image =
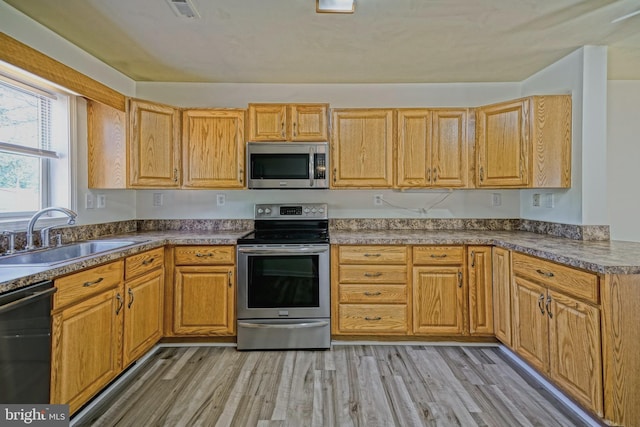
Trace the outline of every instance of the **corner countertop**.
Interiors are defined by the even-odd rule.
[[[539,257],[548,260],[598,273],[611,274],[640,274],[640,243],[620,241],[580,241],[520,231],[396,230],[349,231],[345,230],[331,230],[330,235],[330,244],[435,245],[493,245]],[[0,293],[23,287],[36,282],[52,279],[107,262],[166,245],[235,245],[238,239],[251,230],[198,232],[170,231],[139,232],[120,234],[100,238],[117,240],[125,239],[140,242],[133,245],[92,256],[74,259],[50,266],[36,267],[0,267]]]

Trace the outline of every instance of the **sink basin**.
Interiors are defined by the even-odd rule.
[[[2,257],[0,257],[0,267],[16,267],[21,266],[25,267],[34,266],[48,266],[67,261],[77,258],[89,256],[141,243],[140,241],[96,240],[73,243],[68,245]]]

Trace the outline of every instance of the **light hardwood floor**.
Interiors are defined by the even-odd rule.
[[[583,422],[540,387],[529,381],[494,347],[467,347],[410,345],[405,346],[335,345],[331,351],[268,351],[238,352],[232,347],[195,347],[161,348],[134,374],[121,391],[101,403],[94,414],[77,421],[76,425],[113,426],[251,426],[267,427],[330,426],[509,426],[583,426]]]

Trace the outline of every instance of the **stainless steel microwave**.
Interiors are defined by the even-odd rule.
[[[329,161],[328,142],[312,142],[298,143],[248,142],[247,147],[247,182],[248,188],[255,189],[327,189],[329,185],[328,173],[329,169]]]

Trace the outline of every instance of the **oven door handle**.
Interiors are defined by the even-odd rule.
[[[308,248],[304,247],[287,249],[275,249],[271,248],[265,249],[245,248],[239,247],[238,252],[249,254],[265,254],[269,255],[290,254],[320,254],[324,253],[329,250],[325,248],[321,249],[313,248]]]
[[[314,177],[315,173],[314,166],[314,148],[310,146],[309,151],[309,175],[310,187],[313,188],[314,186]]]
[[[320,321],[316,322],[291,323],[281,324],[255,323],[242,322],[238,322],[238,327],[241,327],[257,329],[267,329],[271,328],[280,329],[292,329],[315,328],[324,327],[329,325],[329,323],[325,321]]]

